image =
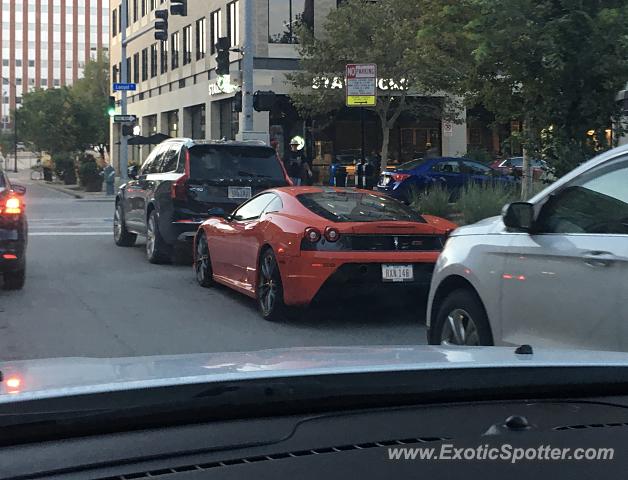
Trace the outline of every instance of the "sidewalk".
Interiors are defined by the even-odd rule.
[[[104,184],[102,192],[86,192],[78,185],[65,185],[60,182],[51,182],[41,181],[41,184],[47,187],[74,197],[74,198],[95,201],[109,202],[115,200],[115,195],[106,195]],[[115,185],[114,192],[116,191],[121,183],[119,177],[117,177]]]

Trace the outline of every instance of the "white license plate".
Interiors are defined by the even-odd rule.
[[[252,197],[252,192],[251,187],[228,187],[228,198],[233,199],[248,199]]]
[[[413,265],[398,265],[382,264],[382,278],[384,282],[410,282],[414,280],[413,271]]]

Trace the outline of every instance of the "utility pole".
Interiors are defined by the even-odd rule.
[[[128,8],[128,0],[122,0],[120,13],[121,19],[121,79],[122,83],[128,83],[127,58],[127,46]],[[118,127],[120,135],[120,146],[119,165],[121,182],[124,183],[128,180],[128,139],[123,133],[122,124],[119,124]],[[121,115],[127,115],[127,94],[126,90],[121,90]]]
[[[243,73],[242,77],[243,93],[243,109],[244,123],[242,131],[243,137],[243,141],[249,139],[250,135],[254,130],[253,114],[254,72],[254,56],[255,52],[254,29],[254,0],[243,0],[243,4],[245,20],[244,25],[244,43],[243,47],[244,53],[242,64]]]
[[[17,102],[16,105],[14,112],[14,173],[18,173],[18,128],[17,121],[18,123],[17,114]]]

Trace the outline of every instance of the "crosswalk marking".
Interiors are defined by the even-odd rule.
[[[113,219],[109,218],[79,217],[72,218],[64,217],[54,217],[50,218],[35,218],[29,219],[29,237],[44,237],[48,236],[52,237],[75,236],[111,236]]]

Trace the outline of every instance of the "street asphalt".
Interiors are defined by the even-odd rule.
[[[197,286],[191,266],[149,265],[144,256],[144,241],[140,237],[135,248],[121,248],[114,245],[111,232],[113,201],[104,197],[77,199],[29,179],[27,170],[11,177],[28,187],[26,202],[30,228],[27,258],[27,281],[23,291],[0,291],[0,360],[64,357],[109,357],[255,350],[280,347],[425,344],[424,300],[389,298],[385,301],[363,302],[347,299],[309,309],[290,321],[275,323],[266,322],[258,315],[254,301],[223,287],[206,290]]]

